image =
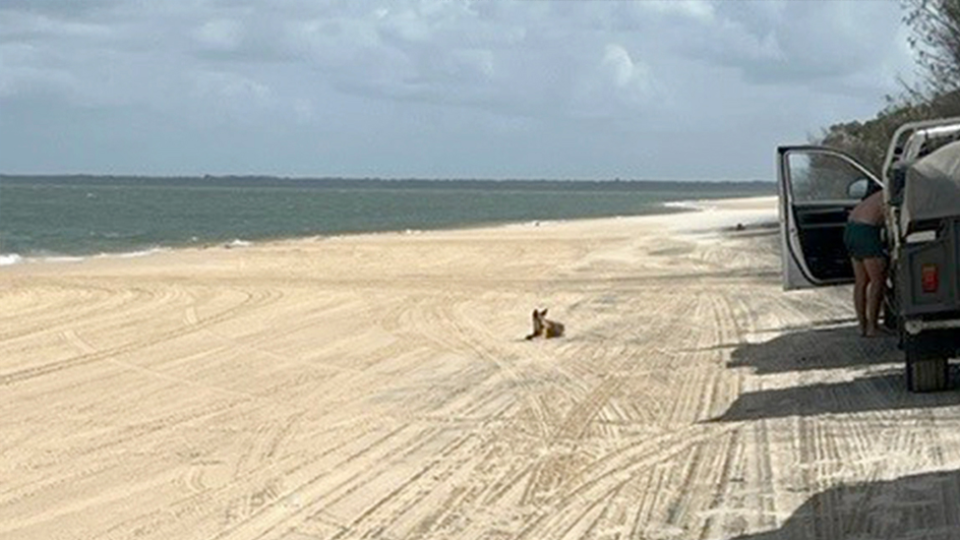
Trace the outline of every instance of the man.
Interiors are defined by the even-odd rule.
[[[885,246],[881,237],[881,232],[885,219],[885,212],[882,189],[871,182],[866,195],[850,214],[844,232],[844,242],[852,261],[855,276],[854,303],[861,335],[867,337],[873,337],[879,334],[878,318],[885,291],[887,263]]]

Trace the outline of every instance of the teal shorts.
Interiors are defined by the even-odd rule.
[[[849,221],[846,225],[844,232],[844,243],[851,257],[857,260],[861,260],[871,258],[882,258],[886,256],[885,247],[881,237],[881,231],[882,227],[859,222]]]

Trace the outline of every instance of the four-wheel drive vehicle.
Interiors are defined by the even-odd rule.
[[[960,141],[960,117],[942,120],[905,124],[894,134],[879,177],[840,150],[819,146],[783,146],[778,148],[778,169],[784,288],[788,290],[853,283],[853,270],[843,242],[843,232],[850,210],[860,201],[870,182],[882,185],[886,206],[886,241],[890,258],[885,311],[887,328],[896,328],[906,361],[906,382],[910,391],[929,391],[947,388],[947,359],[960,356]]]

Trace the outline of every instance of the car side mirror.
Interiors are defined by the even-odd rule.
[[[848,185],[847,190],[848,197],[852,199],[861,199],[866,195],[868,187],[872,181],[866,178],[861,178]]]

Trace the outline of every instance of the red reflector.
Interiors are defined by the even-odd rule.
[[[933,264],[924,264],[921,269],[922,279],[922,288],[924,293],[933,293],[937,291],[939,286],[938,271],[937,265]]]

